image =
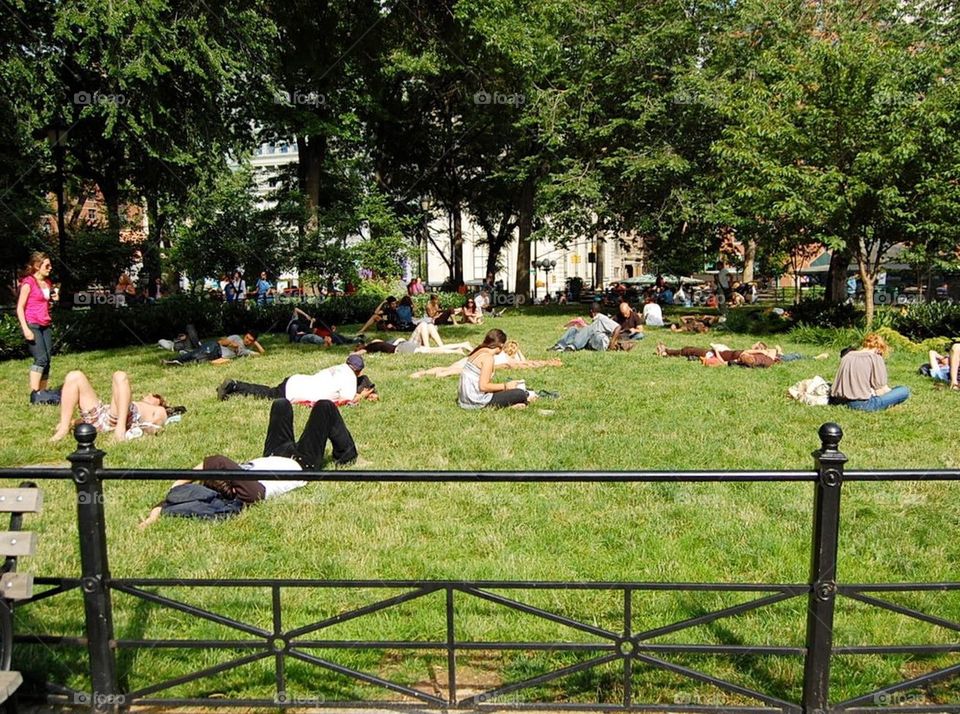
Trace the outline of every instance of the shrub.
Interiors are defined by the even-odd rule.
[[[780,314],[774,313],[772,309],[766,308],[743,307],[727,311],[726,320],[723,324],[725,329],[735,332],[758,335],[783,333],[789,330],[792,325],[790,321],[783,318]]]
[[[852,304],[846,303],[835,303],[820,299],[804,300],[789,309],[793,322],[797,325],[828,328],[852,328],[862,326],[864,318],[864,312]]]
[[[864,334],[862,330],[851,328],[836,328],[801,325],[792,329],[789,333],[789,339],[796,342],[840,349],[847,346],[858,345],[862,340]]]
[[[955,339],[960,335],[960,304],[947,301],[915,303],[895,314],[891,326],[897,331],[915,341],[921,341],[929,338],[944,337]]]
[[[17,359],[27,356],[28,352],[26,345],[17,317],[9,312],[0,316],[0,360]]]

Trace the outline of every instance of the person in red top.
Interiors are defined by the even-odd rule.
[[[52,338],[50,308],[52,285],[49,279],[52,267],[49,257],[43,252],[33,252],[26,267],[26,276],[21,280],[17,304],[17,315],[21,329],[33,360],[29,373],[31,396],[40,390],[46,390],[48,385],[52,347]]]

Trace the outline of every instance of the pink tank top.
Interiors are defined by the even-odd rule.
[[[26,323],[42,326],[47,326],[51,324],[51,319],[49,309],[51,291],[49,287],[41,287],[37,280],[32,274],[23,279],[22,283],[30,287],[24,311]]]

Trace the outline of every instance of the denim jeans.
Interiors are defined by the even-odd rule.
[[[881,396],[875,396],[865,400],[853,400],[845,403],[845,406],[852,409],[869,412],[880,411],[891,407],[906,401],[910,395],[909,387],[899,386],[893,388],[888,392]]]
[[[619,326],[616,322],[604,315],[598,314],[594,319],[592,323],[582,328],[570,327],[558,341],[556,345],[565,348],[569,346],[576,350],[580,350],[588,348],[597,349],[602,345],[602,349],[606,349],[606,345],[609,341],[609,337]]]
[[[48,325],[43,327],[33,323],[28,323],[28,326],[34,335],[34,340],[27,343],[29,351],[34,361],[30,368],[31,372],[40,372],[42,380],[47,380],[49,376],[52,350],[52,327]]]

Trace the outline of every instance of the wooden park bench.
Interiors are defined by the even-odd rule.
[[[28,573],[17,572],[18,557],[34,555],[36,543],[36,533],[22,530],[23,514],[28,513],[39,513],[42,505],[42,492],[33,484],[21,484],[20,488],[0,488],[0,513],[11,513],[9,531],[0,532],[0,555],[5,559],[0,572],[0,707],[16,692],[23,680],[20,672],[10,671],[13,639],[12,607],[16,601],[28,599],[32,596],[33,576]]]

